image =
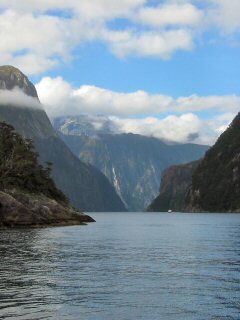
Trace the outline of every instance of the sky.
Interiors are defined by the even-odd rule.
[[[50,119],[60,116],[78,115],[82,113],[102,114],[109,118],[121,132],[130,132],[163,138],[171,141],[213,144],[217,138],[226,128],[240,109],[240,0],[67,0],[0,0],[0,49],[1,65],[10,64],[20,68],[37,87],[39,97]]]

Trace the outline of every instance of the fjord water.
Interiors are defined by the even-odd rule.
[[[0,319],[25,319],[110,320],[114,319],[123,320],[142,319],[146,320],[165,319],[169,320],[208,319],[240,319],[240,214],[174,214],[140,213],[96,213],[92,215],[98,222],[90,225],[59,228],[8,230],[0,230]]]

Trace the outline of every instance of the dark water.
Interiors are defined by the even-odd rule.
[[[140,319],[148,320],[229,319],[240,319],[240,215],[206,215],[133,213],[135,214],[93,214],[98,222],[85,227],[74,227],[34,230],[20,230],[0,231],[0,319],[77,319],[115,320]]]

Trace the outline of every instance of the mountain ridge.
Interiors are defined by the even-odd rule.
[[[77,117],[74,124],[74,117],[67,117],[65,122],[63,117],[59,120],[53,120],[53,124],[60,134],[62,138],[76,156],[78,156],[83,162],[92,164],[100,170],[106,175],[120,197],[127,207],[129,211],[143,211],[157,195],[159,191],[160,178],[162,170],[171,165],[184,163],[201,158],[209,147],[192,144],[169,144],[153,137],[149,137],[131,133],[114,133],[114,130],[108,131],[109,122],[105,133],[105,126],[106,122],[101,116],[99,120],[95,115],[94,120],[97,125],[96,131],[92,123],[92,115],[87,121],[87,115],[83,116],[84,127],[81,126],[81,116]],[[100,125],[103,121],[103,128]]]
[[[70,199],[73,205],[84,211],[126,211],[125,207],[108,180],[103,174],[91,165],[87,165],[82,162],[71,152],[63,141],[58,136],[52,126],[44,110],[40,108],[25,108],[14,105],[4,104],[0,102],[0,121],[5,121],[13,125],[18,132],[25,137],[33,139],[36,149],[39,153],[42,164],[46,162],[53,162],[53,167],[52,176],[57,185]],[[32,90],[32,84],[22,72],[13,67],[4,66],[0,68],[0,89],[9,91],[17,87],[22,90],[28,95],[38,100],[36,90]]]
[[[214,146],[210,148],[201,162],[194,172],[191,185],[186,196],[186,210],[193,212],[240,212],[240,113],[238,113],[229,126],[220,136]]]
[[[35,87],[23,73],[17,68],[13,66],[9,65],[4,65],[6,66],[0,66],[0,89],[3,90],[8,90],[10,91],[16,87],[20,89],[28,96],[35,98],[39,101],[37,91]]]
[[[171,168],[167,170],[168,176],[164,176],[164,187],[171,186],[167,191],[167,198],[164,188],[161,188],[160,194],[149,207],[149,210],[160,211],[165,211],[164,200],[166,200],[167,205],[170,206],[172,200],[176,203],[180,196],[183,200],[175,206],[174,211],[193,212],[240,212],[240,114],[239,112],[230,125],[220,136],[216,142],[206,153],[203,159],[194,166],[190,163],[184,166],[179,166],[175,167],[175,176],[170,174]],[[182,189],[181,186],[182,181],[176,175],[176,171],[186,183]]]

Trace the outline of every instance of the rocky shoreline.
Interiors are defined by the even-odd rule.
[[[0,228],[7,228],[28,227],[35,228],[59,226],[82,225],[91,222],[95,222],[95,220],[89,216],[80,212],[64,203],[60,203],[41,194],[33,194],[22,192],[14,189],[12,190],[8,190],[0,191]]]

